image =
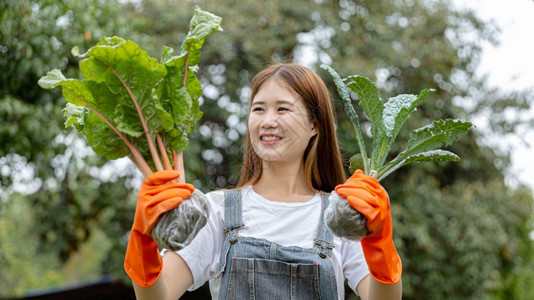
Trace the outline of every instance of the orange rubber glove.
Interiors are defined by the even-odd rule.
[[[151,285],[157,280],[161,273],[163,265],[161,257],[158,250],[158,245],[151,236],[151,232],[157,221],[160,215],[179,206],[183,200],[189,198],[194,189],[193,185],[185,183],[168,182],[179,178],[179,172],[172,170],[166,170],[154,173],[144,180],[138,195],[137,205],[126,254],[124,265],[125,270],[131,279],[140,286],[147,287]]]
[[[347,200],[351,206],[366,217],[369,234],[361,240],[362,248],[372,276],[378,281],[385,284],[392,284],[396,283],[401,279],[402,271],[402,263],[397,253],[392,237],[393,232],[389,198],[385,190],[375,178],[365,175],[362,170],[357,170],[344,184],[338,185],[335,189],[336,193]]]

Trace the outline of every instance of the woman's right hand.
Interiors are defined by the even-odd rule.
[[[344,183],[335,187],[337,194],[346,199],[352,207],[366,217],[369,234],[361,240],[362,248],[372,276],[379,282],[385,284],[395,284],[401,280],[402,272],[402,263],[393,242],[393,230],[389,197],[386,191],[375,178],[365,175],[362,170],[356,170],[354,174]]]
[[[134,282],[140,286],[145,287],[152,285],[158,278],[162,271],[162,260],[158,250],[158,245],[151,236],[151,232],[157,221],[160,215],[179,206],[183,200],[189,198],[194,189],[193,185],[185,183],[178,183],[176,180],[180,175],[178,171],[170,170],[164,170],[152,174],[144,180],[138,195],[137,205],[126,254],[124,265],[126,272]]]
[[[143,182],[138,195],[137,205],[132,230],[136,230],[146,235],[150,235],[152,230],[156,223],[160,215],[179,206],[183,200],[189,198],[194,190],[194,186],[186,183],[178,183],[178,179],[180,175],[179,171],[169,170],[165,170],[154,173],[146,178]]]

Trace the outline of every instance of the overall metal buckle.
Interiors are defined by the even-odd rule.
[[[314,243],[320,247],[318,254],[323,259],[329,256],[330,255],[330,251],[334,248],[333,244],[327,241],[316,238],[314,238]]]
[[[238,235],[238,230],[242,229],[245,225],[243,224],[242,223],[241,227],[232,229],[226,229],[222,231],[229,233],[228,234],[229,242],[230,244],[234,244],[237,243],[239,234]]]

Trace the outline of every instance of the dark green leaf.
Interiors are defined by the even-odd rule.
[[[399,168],[413,162],[423,162],[438,161],[442,162],[457,161],[461,160],[459,156],[449,151],[439,149],[435,150],[432,150],[419,153],[409,156],[400,162],[392,161],[388,163],[384,166],[384,170],[388,170],[383,173],[379,173],[379,180],[382,180],[390,174]]]
[[[378,126],[378,136],[374,138],[374,149],[373,156],[376,160],[377,168],[379,168],[383,165],[393,143],[400,130],[406,121],[415,110],[419,104],[428,94],[435,90],[429,89],[425,89],[420,92],[419,96],[408,94],[402,94],[391,98],[385,103],[382,115],[382,121]]]
[[[379,92],[375,85],[367,78],[362,76],[348,76],[347,78],[348,82],[347,85],[352,91],[356,93],[360,101],[359,104],[362,108],[365,113],[370,120],[372,124],[372,131],[373,135],[376,135],[376,127],[380,122],[382,118],[382,113],[384,106],[380,98]]]
[[[338,73],[332,68],[326,64],[322,64],[320,67],[329,72],[332,77],[335,84],[338,92],[341,97],[344,104],[345,111],[349,117],[353,126],[360,151],[362,155],[364,163],[364,170],[366,174],[370,171],[367,160],[367,154],[365,146],[365,143],[363,139],[363,135],[359,121],[359,119],[355,111],[350,98],[346,87]]]
[[[359,119],[355,111],[353,106],[348,92],[346,87],[341,78],[334,69],[327,65],[324,64],[320,66],[328,72],[332,77],[335,84],[338,92],[341,97],[344,104],[345,110],[352,122],[357,131],[361,131]]]
[[[378,169],[380,165],[379,160],[380,157],[378,152],[379,148],[377,145],[383,143],[382,141],[385,137],[379,133],[379,127],[382,122],[382,113],[384,106],[380,98],[379,92],[375,85],[366,77],[356,75],[347,77],[348,83],[347,85],[352,91],[356,93],[359,99],[359,104],[371,122],[371,130],[373,138],[373,151],[371,155],[370,168],[374,170]]]
[[[447,120],[437,120],[428,125],[411,132],[408,144],[407,149],[402,152],[395,158],[383,167],[379,172],[379,176],[386,173],[390,173],[389,169],[397,165],[407,159],[417,154],[437,149],[450,144],[460,135],[465,133],[471,128],[472,124],[469,122],[460,120],[446,119]]]
[[[352,156],[349,160],[350,165],[349,166],[349,170],[350,174],[353,174],[356,170],[361,169],[363,170],[364,168],[363,158],[361,154],[359,153],[357,154]]]
[[[445,119],[447,120],[437,120],[428,125],[411,132],[407,149],[404,153],[413,154],[419,152],[431,150],[451,144],[460,134],[465,134],[472,127],[472,123],[461,120]]]
[[[425,99],[428,94],[436,90],[431,89],[425,89],[420,92],[419,96],[406,94],[402,94],[389,99],[385,104],[383,114],[383,123],[386,135],[393,140],[395,139],[401,128],[410,116],[412,112],[414,112],[421,101]]]

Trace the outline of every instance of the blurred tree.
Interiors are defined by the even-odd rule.
[[[111,272],[119,276],[124,274],[118,253],[123,256],[135,205],[132,189],[136,179],[133,169],[112,170],[113,166],[97,156],[73,133],[64,129],[61,110],[63,103],[59,90],[48,92],[37,86],[37,80],[52,68],[57,68],[74,77],[78,74],[78,63],[69,52],[74,45],[86,47],[95,43],[104,35],[125,35],[130,29],[118,3],[100,0],[81,1],[77,0],[8,0],[0,2],[0,148],[0,220],[2,227],[0,238],[0,297],[20,295],[30,288],[90,279]],[[84,253],[86,263],[69,269],[80,250]],[[95,238],[99,240],[100,248],[95,245]]]
[[[33,222],[34,218],[38,212],[33,210],[30,203],[26,201],[25,196],[19,193],[12,193],[9,202],[5,203],[0,221],[0,240],[1,244],[0,257],[0,263],[2,266],[0,273],[0,279],[1,299],[7,296],[22,295],[30,288],[35,288],[41,286],[60,285],[65,279],[58,257],[53,253],[39,251],[39,241],[32,232],[35,225]]]
[[[316,69],[319,63],[329,63],[343,76],[358,74],[367,76],[381,87],[384,98],[401,93],[417,94],[423,87],[436,89],[405,127],[412,130],[438,118],[470,118],[482,111],[491,113],[493,130],[501,133],[514,132],[519,124],[504,117],[500,108],[520,109],[529,107],[526,93],[504,94],[486,86],[483,78],[474,76],[483,41],[496,42],[498,30],[491,24],[480,22],[472,13],[454,11],[449,1],[382,0],[378,1],[327,0],[303,1],[180,1],[162,0],[122,1],[124,15],[114,1],[20,1],[8,0],[1,3],[0,51],[7,59],[1,61],[0,118],[7,121],[0,124],[0,154],[3,200],[31,199],[35,217],[42,226],[35,231],[43,247],[65,262],[91,235],[91,228],[100,228],[112,243],[102,271],[121,275],[125,234],[131,223],[134,197],[130,193],[134,175],[131,170],[111,170],[116,176],[105,178],[103,170],[114,166],[82,150],[85,145],[71,146],[77,140],[62,129],[58,94],[39,89],[35,83],[48,69],[60,67],[70,75],[76,73],[76,63],[68,52],[74,44],[86,51],[102,35],[117,35],[134,40],[156,58],[162,46],[178,47],[184,38],[194,4],[223,17],[224,33],[211,36],[205,44],[198,74],[204,89],[202,110],[204,115],[185,154],[188,180],[204,191],[236,184],[238,176],[249,94],[248,84],[253,75],[267,64],[295,59]],[[463,157],[459,163],[413,165],[399,170],[384,182],[392,200],[396,243],[404,262],[404,299],[479,298],[532,298],[526,285],[533,280],[532,240],[527,236],[532,229],[532,191],[505,186],[504,175],[509,165],[508,154],[487,146],[481,133],[474,130],[449,149]],[[357,148],[349,121],[336,99],[339,139],[346,156],[355,153]],[[403,147],[409,134],[404,130],[391,154],[396,155]],[[25,168],[34,172],[29,181],[21,181],[15,171]],[[13,189],[22,184],[30,195],[13,197]],[[328,83],[330,77],[318,70]]]

